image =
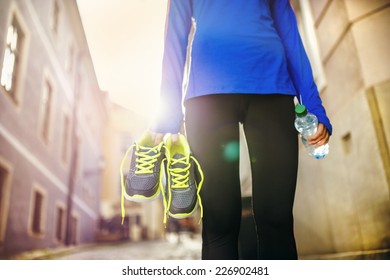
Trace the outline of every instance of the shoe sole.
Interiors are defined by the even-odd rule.
[[[170,216],[176,219],[182,219],[190,217],[194,215],[198,207],[198,200],[193,210],[189,213],[178,213],[174,214],[168,211],[169,216]]]
[[[158,198],[159,198],[161,191],[159,190],[152,196],[148,197],[141,195],[135,195],[131,196],[126,193],[125,192],[124,196],[128,201],[139,202],[152,201],[157,199]]]

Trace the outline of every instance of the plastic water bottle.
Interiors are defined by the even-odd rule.
[[[310,155],[317,159],[321,159],[325,157],[329,152],[329,145],[328,143],[317,148],[315,145],[308,145],[308,139],[316,133],[318,125],[318,120],[316,116],[307,111],[306,106],[300,104],[295,107],[296,118],[295,121],[295,127],[300,134],[303,143],[307,150]]]

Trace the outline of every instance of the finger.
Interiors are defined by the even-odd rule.
[[[327,130],[324,125],[320,123],[318,126],[316,133],[309,139],[309,144],[315,144],[321,140],[326,136],[327,132]]]
[[[327,133],[324,138],[323,138],[316,143],[315,146],[318,147],[319,147],[328,143],[330,138],[329,134]]]
[[[320,132],[320,134],[316,134],[316,137],[315,138],[311,138],[309,141],[309,144],[313,144],[312,145],[316,144],[321,141],[325,139],[327,134],[325,130],[324,132]]]
[[[163,140],[164,134],[162,133],[157,133],[151,132],[151,136],[153,141],[156,145],[162,142]]]
[[[317,130],[315,134],[311,137],[312,140],[316,142],[317,141],[322,138],[323,138],[326,132],[326,130],[322,124],[320,123],[317,128]]]
[[[311,145],[315,145],[317,147],[321,146],[327,143],[328,143],[329,139],[330,139],[330,135],[327,129],[325,129],[317,138],[310,142]]]
[[[177,134],[172,134],[171,137],[173,143],[176,144],[179,142],[179,135]]]

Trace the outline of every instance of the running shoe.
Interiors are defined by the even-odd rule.
[[[137,202],[150,201],[158,197],[161,191],[162,186],[163,168],[164,164],[162,163],[165,159],[165,147],[163,141],[156,146],[149,132],[145,132],[141,138],[137,141],[127,150],[120,167],[122,192],[122,215],[124,218],[124,199]],[[127,176],[124,176],[123,171],[123,167],[128,158],[130,152],[131,150],[130,167]]]
[[[168,137],[166,142],[167,158],[166,167],[167,179],[167,184],[165,192],[163,192],[166,210],[169,216],[179,219],[188,217],[194,214],[199,205],[202,219],[203,214],[203,209],[201,201],[200,192],[203,182],[203,173],[197,160],[192,156],[189,145],[186,138],[182,135],[179,134],[179,138],[177,143],[173,143],[172,138]],[[164,217],[164,222],[166,222],[166,214]]]

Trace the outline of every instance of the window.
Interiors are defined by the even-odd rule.
[[[37,190],[35,190],[33,194],[33,205],[32,212],[31,229],[32,233],[38,235],[43,233],[43,222],[44,202],[44,198],[43,193]]]
[[[55,236],[57,241],[62,242],[64,241],[65,220],[65,216],[66,214],[64,208],[65,207],[57,206],[56,215],[56,221]]]
[[[55,0],[53,4],[52,10],[51,21],[51,28],[53,35],[58,35],[59,25],[60,7],[58,2],[59,1]]]
[[[47,79],[44,83],[41,101],[41,109],[42,119],[40,135],[47,145],[49,141],[50,131],[50,123],[51,117],[52,95],[53,95],[52,91],[52,87],[49,81]]]
[[[0,168],[0,212],[2,212],[3,203],[3,199],[5,190],[5,180],[7,173],[7,171],[1,167]]]
[[[0,83],[2,87],[12,100],[17,104],[18,102],[17,94],[16,89],[16,81],[18,74],[21,58],[21,49],[23,41],[24,36],[18,23],[15,17],[14,17],[11,23],[8,27],[6,35],[6,43],[3,62],[1,73]]]
[[[7,224],[7,220],[9,204],[10,188],[11,184],[12,170],[11,165],[7,162],[5,162],[0,156],[0,247],[1,247],[4,241],[6,228]]]
[[[5,203],[4,199],[5,195],[5,186],[6,178],[8,174],[7,170],[6,170],[0,166],[0,245],[3,238],[2,239],[3,233],[3,221],[5,221],[6,217],[3,217],[2,213],[4,212],[3,208]]]
[[[69,147],[70,129],[70,119],[68,115],[64,115],[63,124],[62,144],[61,151],[61,157],[64,163],[67,163],[69,159]]]
[[[77,240],[78,224],[78,220],[76,216],[72,215],[71,220],[71,243],[72,245],[76,245],[77,244]]]

